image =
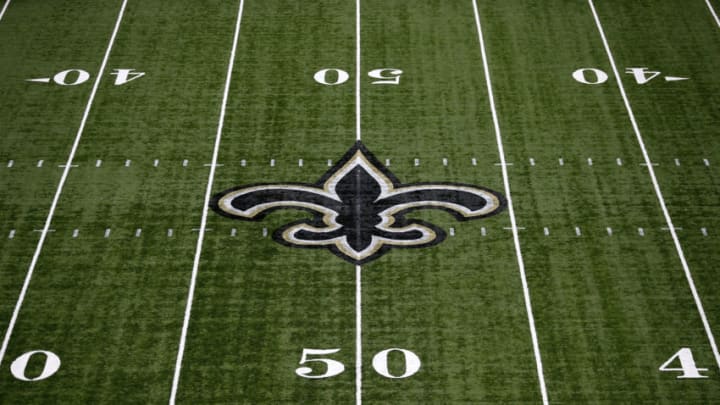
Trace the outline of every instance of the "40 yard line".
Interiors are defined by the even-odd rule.
[[[589,5],[593,15],[615,77],[630,120],[645,161],[654,189],[665,219],[689,286],[715,358],[717,364],[720,369],[720,355],[699,295],[695,286],[691,272],[686,260],[685,256],[670,215],[665,203],[658,181],[641,133],[627,95],[613,55],[609,45],[598,14],[594,5],[593,0],[588,0]]]
[[[206,230],[207,218],[211,195],[218,158],[219,150],[224,124],[225,116],[236,52],[239,37],[244,5],[244,0],[240,0],[235,28],[232,48],[229,60],[220,112],[209,175],[207,183],[201,220],[188,293],[184,318],[178,350],[175,369],[169,401],[170,405],[175,404],[181,371],[188,329],[192,308],[203,243]]]
[[[128,0],[123,0],[110,40],[97,75],[85,109],[73,144],[70,153],[64,166],[63,172],[53,199],[42,231],[19,296],[6,332],[4,339],[0,348],[0,364],[2,364],[9,342],[22,306],[37,263],[42,250],[57,206],[72,165],[77,150],[81,139],[97,92],[116,38],[118,32],[121,24]],[[2,12],[3,13],[11,1],[7,1]]]
[[[512,201],[509,179],[498,115],[496,109],[488,61],[479,13],[476,0],[472,0],[473,9],[476,22],[488,94],[492,115],[502,172],[512,231],[519,271],[523,289],[524,297],[534,354],[536,362],[536,370],[543,404],[547,405],[549,402],[544,378],[544,374],[532,307],[529,288],[526,276],[524,261],[521,250],[517,224]]]

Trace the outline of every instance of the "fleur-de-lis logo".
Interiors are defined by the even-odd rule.
[[[440,209],[448,212],[460,221],[483,218],[500,212],[505,206],[505,199],[501,194],[485,188],[457,183],[429,183],[403,184],[358,141],[316,184],[259,184],[237,187],[217,194],[211,202],[212,208],[221,215],[242,220],[259,221],[273,211],[281,209],[296,209],[313,213],[312,218],[299,220],[277,229],[273,234],[274,241],[293,247],[310,248],[327,248],[340,258],[355,264],[362,264],[378,258],[393,248],[423,248],[440,243],[447,237],[443,229],[424,221],[405,217],[409,212],[421,209]]]

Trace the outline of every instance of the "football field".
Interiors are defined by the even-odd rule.
[[[720,404],[720,81],[720,0],[314,0],[0,0],[0,404]]]

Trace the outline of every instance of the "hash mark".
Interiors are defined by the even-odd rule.
[[[299,159],[298,161],[298,165],[299,167],[303,167],[303,159]]]
[[[332,161],[333,160],[329,159],[327,161],[327,166],[330,167],[332,166]]]
[[[622,166],[623,164],[623,163],[621,158],[617,158],[616,161],[616,162],[618,166]]]
[[[580,227],[577,227],[576,225],[575,230],[576,236],[578,236],[578,237],[582,235]]]
[[[73,238],[77,238],[79,234],[79,229],[74,229],[73,232],[72,236]]]
[[[263,237],[267,237],[268,233],[268,232],[267,228],[264,227],[262,231],[262,235]]]
[[[535,166],[535,159],[533,158],[531,158],[530,157],[529,162],[531,166]]]
[[[78,165],[72,164],[68,167],[72,168],[76,168],[80,166]],[[64,168],[68,166],[65,164],[61,164],[63,165],[58,165],[59,168]]]
[[[131,159],[130,161],[129,159],[125,161],[125,167],[129,167],[131,164]]]
[[[167,237],[172,237],[174,233],[174,230],[171,228],[170,227],[167,231]]]
[[[95,167],[97,168],[101,167],[102,163],[102,160],[99,159],[97,160],[96,161]]]
[[[7,166],[9,168],[13,167],[14,163],[14,160],[9,160]]]
[[[273,167],[275,166],[275,159],[271,159],[270,162],[270,166]]]
[[[142,232],[142,229],[141,228],[137,228],[135,233],[135,237],[140,237]]]
[[[550,232],[548,227],[544,227],[543,230],[543,232],[545,236],[549,236]]]
[[[443,160],[442,158],[443,166],[448,166],[448,160],[447,158],[443,158]]]
[[[237,230],[236,228],[232,228],[231,231],[230,235],[231,237],[235,237],[237,234]]]
[[[606,229],[608,234],[608,236],[612,236],[613,235],[613,231],[611,227],[607,227]]]
[[[9,239],[13,239],[15,236],[16,231],[13,229],[11,230],[10,231],[8,237]]]
[[[674,161],[676,166],[680,166],[681,164],[679,159],[677,158],[675,158]]]
[[[659,166],[659,164],[657,163],[650,163],[651,166]],[[648,166],[648,164],[646,163],[641,163],[640,166]]]
[[[563,158],[559,158],[558,161],[560,166],[564,166],[564,160]]]
[[[680,227],[674,227],[673,229],[677,231],[679,230],[680,231],[684,229]],[[661,230],[668,231],[671,229],[667,227],[662,227]]]
[[[593,164],[592,158],[588,158],[587,161],[589,166],[592,166]]]
[[[420,160],[417,158],[415,158],[414,161],[414,166],[419,166],[420,164]]]
[[[184,167],[187,167],[188,165],[188,160],[186,159],[184,159],[182,163],[183,168]]]
[[[158,167],[159,165],[159,160],[157,159],[155,159],[153,165],[155,166],[153,167]]]
[[[708,159],[703,159],[704,164],[709,167],[710,165],[710,163]]]
[[[471,160],[471,164],[474,166],[477,166],[477,160],[476,158],[472,158]]]
[[[482,236],[486,236],[487,234],[486,228],[485,227],[481,227],[481,234]]]
[[[37,167],[40,168],[43,166],[44,160],[39,160],[37,163]]]
[[[701,232],[703,236],[707,236],[708,235],[707,230],[707,229],[703,227],[702,229],[701,227]]]
[[[390,159],[386,159],[385,162],[385,166],[390,166],[391,162],[390,164]]]
[[[109,237],[111,233],[111,229],[109,228],[107,228],[104,233],[104,238],[109,238]]]
[[[645,233],[643,228],[638,228],[638,232],[639,236],[645,236]]]
[[[455,236],[455,231],[454,227],[450,227],[449,230],[450,237],[451,236]]]
[[[513,163],[504,163],[506,164],[500,163],[496,163],[495,166],[513,166]]]
[[[203,165],[206,167],[221,167],[225,165],[223,164],[219,164],[217,163],[213,165],[214,164],[211,163]]]
[[[245,159],[242,159],[241,162],[240,161],[242,167],[245,167],[246,165],[247,164]]]

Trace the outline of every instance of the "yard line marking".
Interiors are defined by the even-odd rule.
[[[711,4],[709,0],[705,0],[708,7],[718,26],[719,28],[720,26],[720,19],[718,16],[718,15]]]
[[[7,0],[4,5],[1,11],[0,12],[0,19],[1,21],[3,17],[11,1],[12,0]]]
[[[184,318],[178,350],[169,403],[171,405],[175,404],[188,330],[194,295],[200,259],[207,221],[207,216],[218,157],[220,142],[223,130],[227,103],[229,96],[230,85],[240,30],[244,4],[244,0],[240,0],[239,5],[232,47],[229,60],[220,112],[212,158],[204,200],[200,229],[197,242],[187,300]]]
[[[361,307],[362,299],[361,278],[362,268],[360,265],[356,265],[356,349],[355,357],[356,391],[356,405],[362,405],[362,305]],[[356,0],[356,62],[356,72],[355,76],[356,82],[355,94],[356,98],[356,140],[360,141],[362,136],[361,129],[361,96],[360,92],[361,88],[360,84],[361,70],[361,0]],[[419,160],[415,158],[415,166],[419,166]]]
[[[684,253],[658,183],[654,170],[638,125],[637,123],[614,59],[603,29],[598,15],[594,5],[593,0],[588,0],[592,12],[599,32],[612,68],[623,100],[647,166],[657,197],[670,232],[679,258],[701,319],[711,347],[718,367],[720,368],[720,353],[717,346],[703,307],[700,297],[695,286],[691,272],[686,260]]]
[[[0,364],[2,364],[5,354],[21,308],[46,238],[49,231],[56,207],[71,168],[77,150],[95,98],[100,82],[102,78],[120,26],[128,0],[123,0],[110,40],[98,72],[85,109],[74,141],[50,208],[35,251],[32,258],[30,265],[19,296],[11,318],[7,328],[3,342],[0,348]]]
[[[483,62],[483,66],[496,136],[498,148],[498,152],[502,165],[501,165],[507,203],[511,224],[518,266],[522,283],[525,303],[528,319],[535,358],[539,384],[543,403],[545,405],[549,403],[545,385],[542,362],[535,327],[535,323],[530,298],[530,294],[525,272],[525,267],[520,246],[519,234],[516,222],[510,189],[509,179],[502,139],[497,111],[496,110],[487,55],[482,30],[477,4],[476,0],[472,0]]]

